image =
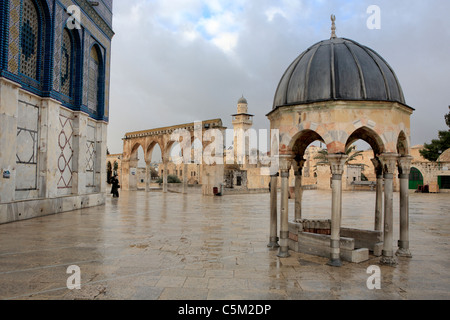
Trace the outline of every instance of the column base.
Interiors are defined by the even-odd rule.
[[[280,247],[278,243],[276,242],[270,242],[267,246],[268,248],[273,249],[278,249]]]
[[[290,257],[289,250],[290,249],[286,248],[280,247],[279,253],[276,255],[280,258],[286,258]]]
[[[401,257],[412,258],[412,255],[409,249],[401,248],[399,248],[396,253],[396,256]]]
[[[398,265],[398,263],[395,257],[383,256],[380,260],[380,264],[383,265],[394,267]]]
[[[342,261],[339,259],[330,259],[327,264],[328,266],[337,267],[342,267]]]
[[[277,236],[276,238],[271,238],[268,245],[266,246],[271,249],[276,249],[280,248],[280,245],[278,243],[279,240]]]

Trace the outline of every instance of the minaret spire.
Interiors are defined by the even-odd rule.
[[[337,38],[336,33],[336,27],[335,20],[336,22],[336,17],[334,14],[332,15],[331,16],[332,25],[331,29],[332,33],[331,34],[331,39],[333,39]]]

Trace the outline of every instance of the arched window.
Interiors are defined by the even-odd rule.
[[[45,20],[42,16],[42,11],[39,7],[38,3],[32,0],[24,0],[23,5],[21,27],[21,36],[20,47],[21,51],[20,58],[20,73],[28,77],[41,83],[43,82],[43,60],[45,32]]]
[[[97,45],[94,45],[91,50],[90,54],[89,65],[89,83],[88,106],[89,110],[92,114],[101,116],[102,91],[103,81],[102,82],[103,76],[102,58],[100,50]]]
[[[73,89],[75,64],[74,53],[74,45],[72,37],[68,30],[64,28],[63,35],[62,47],[61,68],[61,93],[69,97],[73,97]]]

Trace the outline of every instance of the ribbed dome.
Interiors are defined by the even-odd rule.
[[[238,100],[238,104],[248,104],[248,102],[244,96],[243,96]]]
[[[317,43],[303,53],[292,63],[283,76],[279,84],[274,100],[274,109],[281,106],[301,104],[332,100],[383,101],[397,102],[405,104],[403,92],[394,71],[382,57],[374,51],[354,41],[343,38],[334,38]]]

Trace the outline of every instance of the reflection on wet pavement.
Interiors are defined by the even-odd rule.
[[[269,194],[210,197],[195,195],[148,193],[142,192],[122,192],[120,199],[107,199],[107,205],[0,226],[0,299],[108,299],[219,300],[240,299],[263,300],[290,299],[450,299],[450,292],[450,224],[448,216],[450,212],[450,196],[445,194],[410,194],[410,234],[412,259],[400,258],[397,268],[381,266],[381,290],[369,290],[366,283],[368,279],[367,267],[378,264],[378,258],[372,256],[369,261],[359,264],[344,263],[342,269],[326,266],[327,259],[293,252],[289,258],[280,259],[266,247],[269,237]],[[374,229],[375,192],[343,193],[343,226],[364,229]],[[304,191],[303,218],[330,218],[331,192]],[[80,266],[82,290],[68,290],[66,269],[72,265]],[[394,194],[395,244],[398,237],[398,194]],[[290,205],[290,219],[294,217],[294,201]]]

